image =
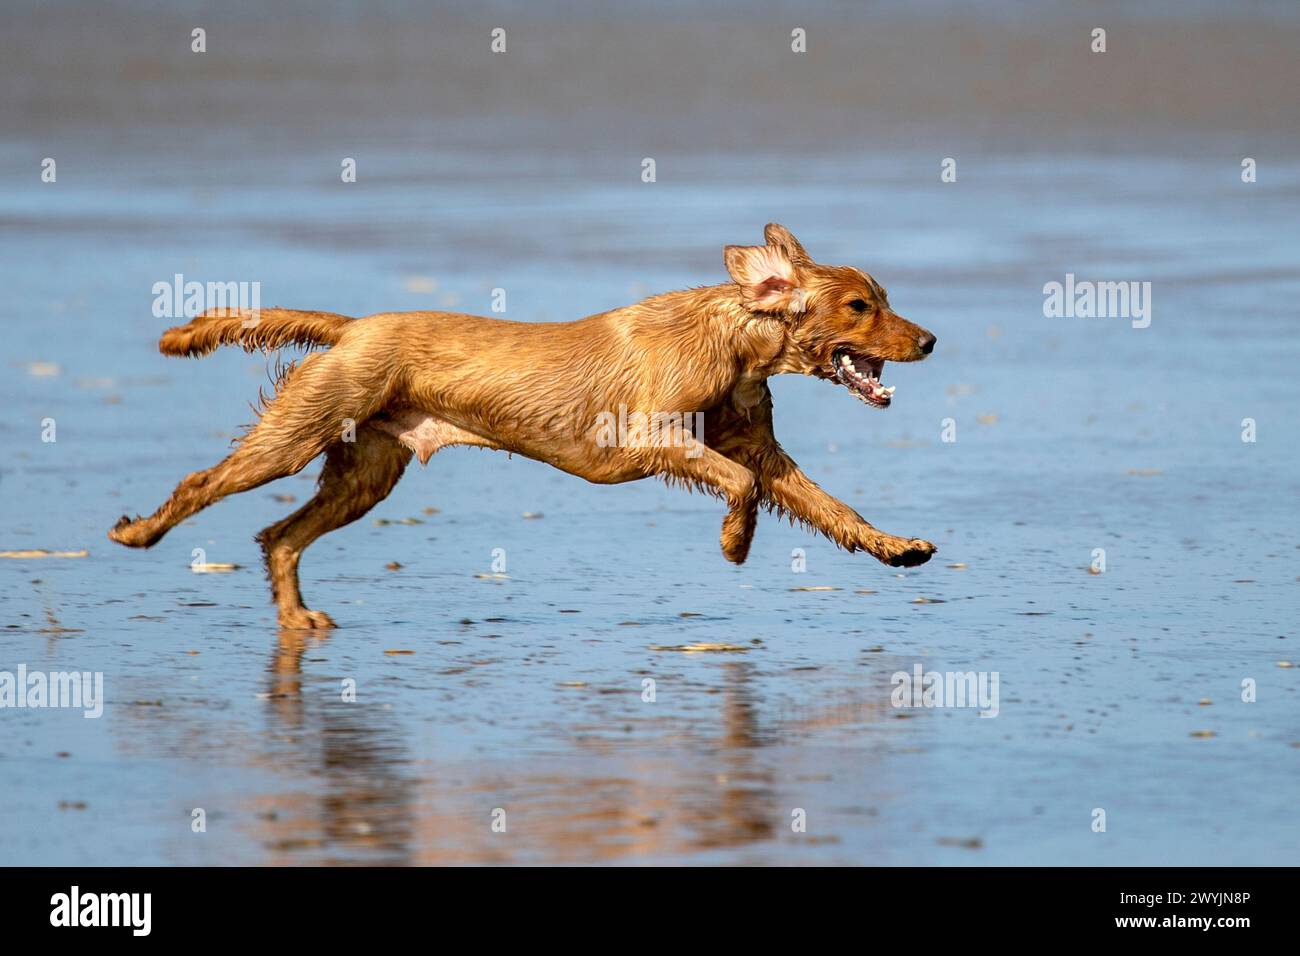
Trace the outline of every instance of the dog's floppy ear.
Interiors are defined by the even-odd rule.
[[[799,297],[797,272],[786,249],[779,245],[751,246],[732,246],[724,248],[724,260],[729,274],[741,289],[742,300],[747,308],[757,311],[775,312],[788,309]]]
[[[787,228],[778,223],[768,223],[765,228],[764,235],[768,245],[782,248],[793,264],[797,265],[810,262],[810,258],[800,243]]]

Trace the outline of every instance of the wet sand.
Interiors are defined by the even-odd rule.
[[[1300,729],[1296,632],[1298,439],[1295,423],[1298,162],[1277,84],[1240,85],[1178,70],[1191,37],[1220,36],[1214,56],[1284,78],[1278,43],[1300,28],[1271,6],[1227,29],[1204,12],[1132,30],[1161,49],[1130,57],[1112,27],[1112,68],[1090,88],[1086,61],[1038,74],[991,72],[988,51],[1023,50],[1009,64],[1060,63],[1041,50],[1074,22],[1059,10],[1015,29],[975,24],[968,35],[893,8],[889,64],[940,51],[953,107],[907,83],[896,98],[873,82],[879,59],[845,82],[819,58],[767,98],[732,69],[695,75],[703,93],[644,92],[663,62],[645,54],[586,111],[562,108],[622,51],[684,43],[672,84],[713,55],[737,67],[746,58],[694,21],[543,20],[575,45],[546,55],[505,15],[517,77],[498,90],[455,42],[450,20],[416,18],[239,20],[238,68],[224,83],[157,45],[171,18],[142,3],[135,18],[77,21],[57,84],[5,82],[13,131],[0,146],[0,255],[6,263],[0,550],[87,551],[84,557],[0,558],[0,669],[103,671],[107,701],[100,720],[66,710],[0,709],[0,864],[656,863],[731,864],[1296,864]],[[895,406],[876,413],[823,381],[775,379],[778,437],[811,476],[884,529],[937,542],[932,564],[900,573],[767,517],[746,566],[728,566],[717,549],[721,505],[649,482],[598,488],[521,458],[455,448],[410,471],[387,502],[306,553],[303,593],[342,625],[323,638],[277,631],[252,534],[305,501],[317,468],[214,506],[143,554],[115,547],[103,535],[119,513],[152,510],[184,474],[222,458],[273,362],[234,351],[191,363],[159,357],[151,285],[174,276],[262,282],[263,303],[350,313],[437,307],[487,313],[494,286],[509,291],[509,318],[547,322],[599,312],[656,291],[722,280],[721,246],[757,241],[767,220],[784,221],[818,259],[862,265],[884,282],[897,309],[939,335],[931,361],[888,368]],[[891,674],[923,668],[1000,673],[1000,713],[891,707]],[[1065,277],[1152,282],[1153,320],[1044,318],[1043,285]],[[34,11],[8,21],[6,80],[43,71],[63,13]],[[321,40],[269,58],[275,37],[298,28]],[[864,96],[861,129],[837,138],[856,83]],[[196,575],[193,549],[236,570]],[[358,183],[338,182],[341,157],[358,158]],[[58,157],[58,184],[38,181],[43,156]],[[941,157],[957,156],[958,182],[938,182]],[[1239,181],[1245,155],[1259,158],[1259,182]],[[642,157],[657,158],[658,182],[640,182]],[[1106,573],[1089,574],[1095,548],[1106,549]],[[314,75],[303,49],[328,50]],[[849,55],[847,29],[825,39]],[[746,23],[731,42],[759,43]]]

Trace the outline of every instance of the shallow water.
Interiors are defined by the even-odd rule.
[[[46,187],[30,172],[50,138],[28,131],[0,151],[0,256],[6,264],[0,549],[88,550],[84,558],[0,559],[0,669],[103,671],[107,701],[100,720],[67,710],[0,709],[0,864],[444,863],[1296,864],[1300,723],[1295,619],[1298,465],[1295,405],[1298,164],[1271,152],[1255,185],[1240,183],[1238,138],[1195,129],[1144,139],[1142,152],[966,147],[955,185],[938,183],[939,132],[881,153],[809,142],[730,150],[660,144],[658,183],[640,183],[641,143],[590,150],[529,128],[498,151],[492,122],[465,121],[443,131],[370,126],[356,186],[337,183],[338,156],[361,151],[316,129],[254,166],[222,149],[229,127],[130,142],[86,127],[59,131],[60,182]],[[758,241],[765,221],[784,221],[819,260],[863,265],[887,286],[894,306],[939,336],[931,361],[886,369],[897,400],[882,414],[821,381],[775,379],[778,437],[812,477],[885,530],[930,538],[941,550],[928,566],[900,573],[767,517],[744,567],[727,565],[717,547],[721,505],[649,482],[597,488],[531,461],[461,448],[440,453],[363,520],[320,541],[303,559],[303,593],[342,625],[326,636],[277,633],[252,534],[306,500],[316,469],[213,506],[144,554],[115,547],[103,535],[118,514],[152,511],[184,474],[222,458],[272,362],[236,351],[191,364],[158,356],[151,286],[172,276],[261,281],[263,303],[352,313],[436,307],[487,313],[492,287],[507,289],[510,318],[543,322],[598,312],[665,289],[722,281],[721,245]],[[1152,282],[1152,323],[1043,317],[1043,283],[1081,278]],[[999,673],[999,713],[891,707],[891,674],[924,669]],[[236,571],[194,574],[193,550]],[[1095,548],[1105,548],[1106,573],[1089,574]],[[1242,442],[1242,419],[1257,422],[1258,441]],[[191,832],[193,809],[206,811],[207,832]],[[45,418],[57,423],[57,442],[40,441]]]

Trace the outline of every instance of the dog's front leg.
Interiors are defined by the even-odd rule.
[[[778,449],[769,451],[759,459],[759,475],[765,499],[793,516],[813,526],[848,551],[865,550],[884,563],[896,567],[908,567],[926,563],[936,550],[935,545],[921,539],[907,539],[879,531],[850,507],[827,493],[803,473],[789,456]]]
[[[682,446],[656,449],[652,469],[667,478],[717,489],[725,496],[729,509],[722,526],[720,540],[724,556],[733,563],[742,564],[747,556],[756,526],[759,501],[759,483],[753,471],[695,440],[686,440]]]
[[[757,525],[759,502],[759,496],[754,494],[738,503],[731,504],[722,526],[721,535],[721,545],[724,556],[733,563],[742,564],[746,560]]]

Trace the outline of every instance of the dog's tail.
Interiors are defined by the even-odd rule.
[[[208,354],[223,345],[239,345],[247,351],[271,350],[287,346],[329,346],[337,342],[347,324],[355,320],[350,317],[336,313],[264,308],[256,311],[244,309],[212,309],[192,319],[188,324],[171,328],[162,333],[159,343],[159,350],[165,355],[198,357]]]

